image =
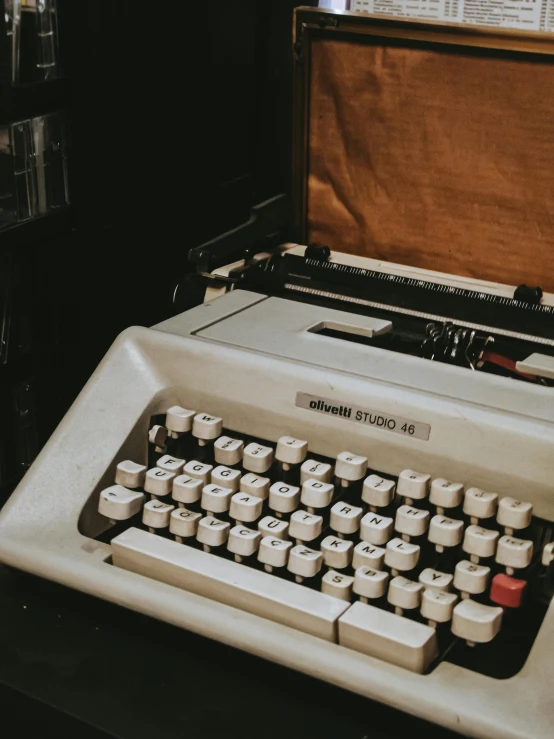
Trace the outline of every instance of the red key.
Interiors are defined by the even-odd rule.
[[[517,579],[501,573],[496,575],[492,581],[490,595],[491,600],[495,603],[503,607],[516,608],[521,605],[525,588],[527,583],[523,580]]]

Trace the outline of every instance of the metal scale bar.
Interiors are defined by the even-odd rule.
[[[285,289],[344,302],[348,302],[417,317],[430,321],[451,321],[467,328],[493,332],[512,338],[554,346],[554,306],[527,303],[507,297],[356,267],[336,262],[325,262],[288,254],[284,258],[287,268]]]

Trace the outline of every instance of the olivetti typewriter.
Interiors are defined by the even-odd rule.
[[[472,736],[490,739],[538,739],[552,735],[554,515],[554,43],[551,37],[298,9],[295,16],[294,240],[282,243],[287,210],[281,197],[256,210],[249,225],[192,251],[199,278],[207,287],[207,301],[150,329],[132,327],[118,338],[0,516],[0,557],[4,562],[246,650]]]

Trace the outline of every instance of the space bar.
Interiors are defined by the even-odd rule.
[[[333,597],[252,568],[135,528],[131,528],[112,539],[112,561],[115,566],[191,592],[330,641],[338,641],[337,626],[339,617],[346,611],[350,604]]]

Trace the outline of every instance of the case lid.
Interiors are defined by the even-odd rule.
[[[340,251],[427,269],[515,285],[526,283],[554,293],[554,34],[524,33],[372,17],[365,14],[326,12],[311,8],[298,8],[295,17],[295,55],[294,198],[297,236],[303,243],[318,242]]]

